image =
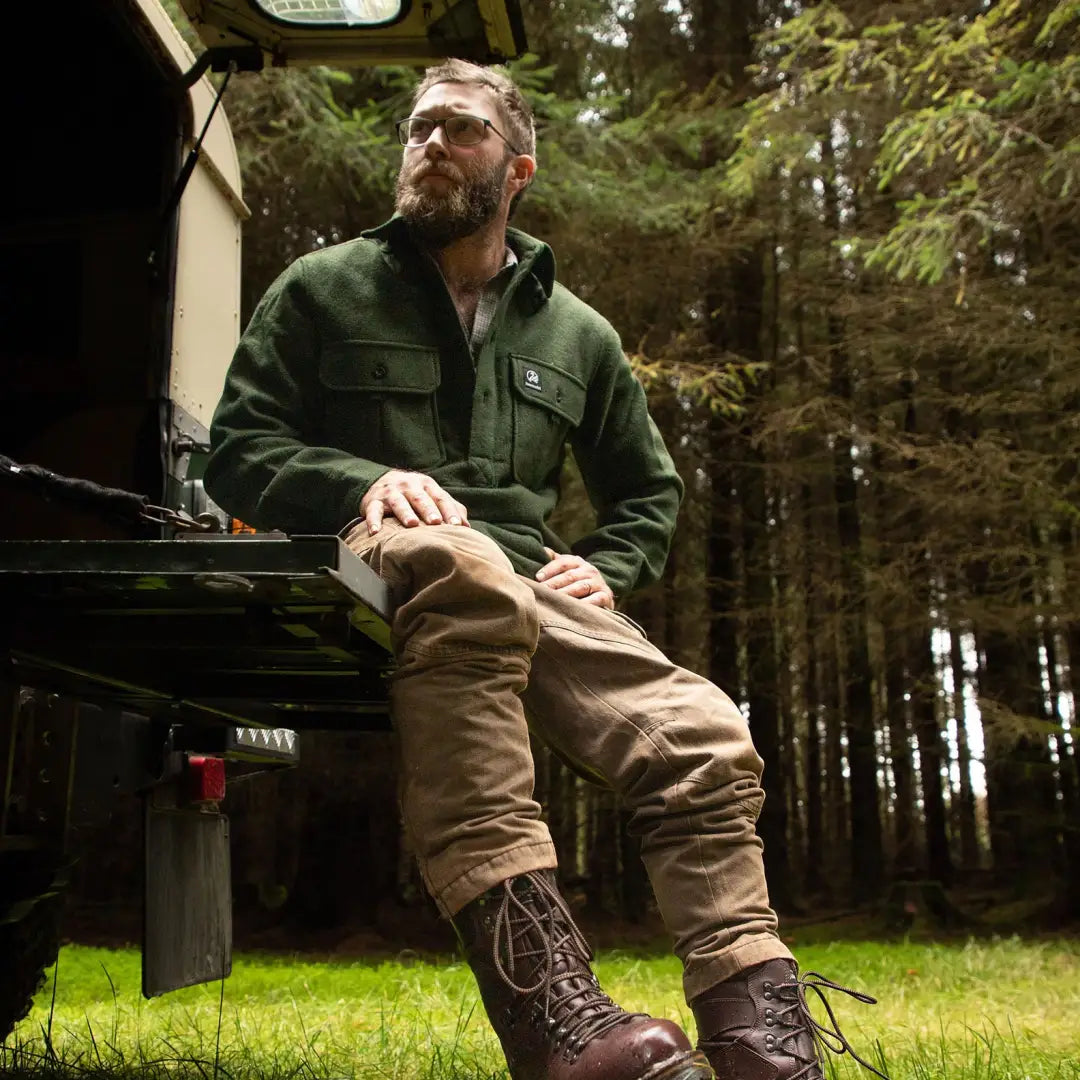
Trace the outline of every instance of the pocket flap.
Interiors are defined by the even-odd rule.
[[[331,343],[324,347],[320,360],[320,380],[328,389],[394,393],[432,393],[440,384],[439,350],[430,347],[398,343],[349,340]]]
[[[580,424],[585,408],[587,390],[585,384],[574,375],[546,362],[518,355],[511,355],[511,377],[514,390],[522,398],[562,416],[576,427]]]

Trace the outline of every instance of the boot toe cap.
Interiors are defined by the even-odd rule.
[[[713,1074],[703,1055],[695,1051],[686,1035],[679,1026],[668,1020],[645,1017],[636,1018],[621,1024],[593,1040],[581,1052],[579,1062],[581,1069],[576,1071],[583,1080],[686,1080],[710,1080]]]

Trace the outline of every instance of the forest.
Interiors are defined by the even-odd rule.
[[[905,881],[989,891],[1052,923],[1080,916],[1080,801],[1073,662],[1080,668],[1080,319],[1080,4],[1074,0],[841,0],[803,5],[792,0],[522,0],[530,52],[510,67],[537,111],[539,172],[513,223],[552,244],[561,281],[615,324],[688,489],[665,580],[626,607],[670,656],[721,685],[745,711],[766,767],[761,833],[774,906],[788,913],[874,905]],[[406,113],[417,73],[403,68],[319,69],[234,77],[224,102],[237,139],[252,216],[245,226],[245,320],[266,285],[300,254],[353,237],[389,216],[400,153],[391,122]],[[298,918],[392,924],[418,892],[397,824],[392,735],[306,736],[303,767],[231,794],[239,896]],[[650,894],[621,806],[536,746],[537,782],[568,880],[594,910],[641,919]],[[588,529],[590,510],[570,462],[558,522],[568,538]]]

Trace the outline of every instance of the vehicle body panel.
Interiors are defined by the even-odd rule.
[[[416,65],[433,63],[449,54],[482,63],[504,62],[521,54],[526,48],[518,0],[442,0],[438,5],[417,0],[403,0],[400,17],[383,26],[356,26],[342,20],[331,25],[302,25],[272,16],[250,0],[181,0],[185,10],[207,46],[259,45],[276,67],[291,64],[355,64],[372,63]]]

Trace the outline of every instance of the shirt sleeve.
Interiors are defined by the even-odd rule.
[[[667,558],[684,487],[661,436],[648,411],[645,391],[634,375],[613,329],[600,348],[599,361],[590,382],[584,418],[571,442],[588,494],[597,514],[597,527],[574,544],[571,551],[596,565],[618,598],[659,580]]]
[[[259,529],[279,528],[287,532],[335,533],[359,514],[360,499],[373,482],[390,467],[315,442],[323,410],[323,391],[318,376],[320,341],[313,300],[306,284],[303,258],[289,266],[264,295],[237,347],[211,427],[211,451],[205,475],[206,490],[222,508]]]

